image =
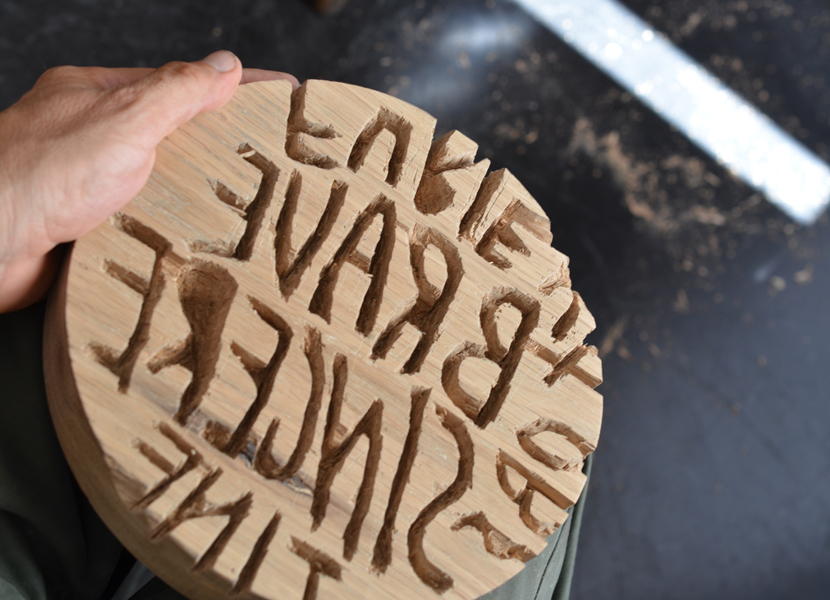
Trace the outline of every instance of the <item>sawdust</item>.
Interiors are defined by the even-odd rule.
[[[682,182],[687,188],[704,190],[703,197],[714,197],[713,189],[720,185],[720,179],[708,170],[700,159],[676,154],[669,156],[658,164],[638,160],[624,149],[618,131],[611,131],[599,137],[589,119],[582,117],[576,121],[567,153],[573,155],[581,152],[593,159],[595,163],[608,169],[623,194],[623,200],[629,211],[658,233],[670,234],[689,224],[705,224],[719,227],[727,223],[727,216],[714,206],[696,203],[685,206],[668,193],[667,187],[674,187]]]
[[[621,340],[628,324],[628,317],[624,315],[624,316],[618,319],[608,330],[605,336],[599,345],[598,356],[602,358],[609,354]]]

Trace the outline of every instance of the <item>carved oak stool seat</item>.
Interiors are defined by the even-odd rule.
[[[597,445],[602,411],[600,362],[595,349],[582,343],[595,324],[579,295],[571,290],[567,258],[552,248],[548,218],[524,188],[506,169],[488,174],[489,160],[475,161],[477,145],[456,131],[433,141],[435,119],[398,99],[345,84],[311,81],[293,93],[287,81],[244,85],[225,109],[196,118],[162,142],[149,184],[124,211],[76,243],[50,307],[46,359],[48,392],[56,428],[76,477],[103,519],[132,553],[173,586],[191,598],[394,598],[475,598],[505,581],[545,547],[545,538],[562,525],[584,487],[583,460]]]

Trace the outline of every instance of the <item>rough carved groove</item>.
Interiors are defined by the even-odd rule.
[[[244,367],[257,387],[256,397],[233,433],[225,426],[215,421],[210,422],[204,436],[216,447],[232,457],[238,455],[248,443],[249,437],[260,414],[269,401],[277,375],[289,349],[293,333],[288,323],[273,310],[254,297],[248,297],[253,310],[267,325],[278,333],[277,345],[268,363],[265,364],[246,350],[238,342],[232,342],[231,349],[240,359]]]
[[[221,516],[228,516],[228,522],[193,567],[194,571],[206,570],[211,568],[249,512],[253,501],[253,496],[250,491],[236,501],[217,506],[207,501],[206,494],[222,475],[222,470],[217,468],[206,474],[195,489],[191,491],[173,512],[153,530],[150,539],[155,540],[161,539],[173,532],[178,526],[188,520],[206,517]]]
[[[496,459],[497,478],[502,489],[509,498],[519,506],[519,516],[528,528],[542,538],[546,538],[563,524],[558,522],[544,523],[534,516],[531,511],[534,492],[540,493],[562,509],[566,509],[573,505],[565,496],[553,488],[539,475],[530,471],[523,466],[514,458],[504,451],[500,450]],[[527,482],[524,488],[518,491],[512,488],[507,473],[507,468],[511,468]]]
[[[294,172],[287,188],[285,201],[280,211],[276,226],[275,251],[277,276],[281,292],[287,300],[300,284],[303,276],[336,222],[344,203],[348,187],[345,183],[336,181],[332,184],[330,196],[320,219],[314,231],[310,234],[292,260],[291,243],[294,217],[297,211],[302,184],[302,178],[299,173]]]
[[[149,361],[148,367],[152,373],[157,373],[168,366],[179,365],[191,371],[192,377],[179,402],[179,408],[174,416],[175,421],[181,425],[185,424],[192,413],[198,408],[215,374],[217,361],[219,357],[222,331],[238,286],[234,278],[223,267],[211,262],[194,260],[184,269],[179,282],[179,298],[183,312],[192,331],[185,339],[164,348]]]
[[[349,262],[371,277],[371,281],[363,300],[356,322],[355,330],[367,337],[373,330],[382,301],[395,241],[396,210],[394,203],[381,194],[360,213],[332,259],[321,272],[318,285],[309,304],[309,311],[322,317],[327,323],[331,323],[331,313],[334,294],[340,271],[345,263]],[[359,242],[378,215],[382,217],[382,230],[370,262],[357,249]]]
[[[351,151],[348,161],[348,166],[353,172],[357,172],[362,166],[379,134],[385,129],[391,132],[395,137],[395,145],[388,163],[386,183],[393,187],[397,186],[403,171],[412,132],[412,124],[399,115],[385,108],[381,108],[376,116],[363,130],[358,136]]]
[[[328,156],[312,150],[306,145],[304,137],[308,136],[320,139],[333,139],[341,137],[332,126],[320,123],[309,122],[305,117],[305,97],[308,88],[304,85],[292,92],[290,110],[287,125],[287,130],[285,150],[287,156],[300,163],[311,165],[324,169],[332,169],[339,166],[335,160]]]
[[[196,241],[191,245],[193,252],[203,252],[243,261],[251,260],[258,235],[264,223],[265,216],[272,201],[276,184],[279,178],[280,171],[272,162],[247,144],[243,144],[237,151],[244,159],[263,173],[255,198],[246,207],[242,200],[221,182],[212,183],[212,187],[218,199],[232,208],[242,217],[246,224],[244,233],[235,246],[229,244],[203,241]]]
[[[458,531],[466,527],[474,528],[482,534],[484,544],[487,552],[503,560],[514,559],[526,562],[537,556],[524,545],[515,543],[502,532],[491,524],[484,513],[480,511],[465,515],[457,520],[450,528],[454,531]]]
[[[282,517],[278,510],[276,511],[272,518],[266,526],[255,543],[247,560],[241,571],[234,586],[231,591],[231,595],[239,595],[244,593],[250,591],[253,581],[268,553],[268,548],[278,528]]]
[[[442,373],[442,383],[445,391],[452,401],[480,428],[484,428],[496,418],[510,390],[510,383],[518,367],[525,345],[539,321],[540,306],[538,301],[514,289],[497,288],[484,297],[480,314],[481,327],[487,344],[484,346],[470,342],[464,343],[444,361]],[[488,397],[484,402],[474,397],[462,388],[459,379],[459,373],[462,362],[468,358],[482,358],[490,360],[499,366],[500,374]],[[519,310],[523,316],[508,349],[504,347],[498,338],[495,317],[496,312],[503,304],[510,304]]]
[[[177,468],[161,455],[158,451],[142,440],[136,440],[136,446],[141,454],[147,458],[152,464],[169,475],[150,490],[132,506],[133,510],[146,508],[162,495],[177,481],[202,464],[203,457],[189,444],[169,425],[163,422],[158,424],[158,430],[174,444],[179,451],[187,457],[184,462]]]
[[[451,576],[444,572],[427,558],[423,546],[427,526],[444,510],[459,500],[472,485],[474,461],[474,449],[472,440],[462,420],[444,408],[436,405],[436,412],[441,420],[441,425],[453,435],[459,451],[458,469],[456,477],[447,489],[429,503],[419,514],[408,531],[408,547],[409,559],[414,571],[423,582],[437,592],[442,593],[451,588],[454,582]]]
[[[285,481],[294,477],[302,466],[306,456],[312,445],[318,416],[322,403],[323,392],[325,385],[325,364],[323,358],[323,347],[319,331],[309,327],[304,351],[309,367],[311,384],[311,388],[296,446],[286,463],[280,468],[272,454],[272,448],[279,424],[279,419],[273,419],[269,426],[262,442],[257,450],[254,463],[255,470],[266,479]]]
[[[292,536],[292,544],[290,550],[309,564],[310,570],[303,596],[303,600],[316,600],[319,586],[319,579],[321,574],[339,581],[342,580],[342,567],[336,560],[320,550]]]
[[[94,342],[90,344],[90,348],[98,362],[107,368],[119,378],[118,388],[121,393],[127,392],[132,374],[141,352],[149,340],[151,320],[155,309],[162,295],[165,284],[162,263],[172,247],[169,241],[155,231],[132,217],[119,213],[114,217],[113,222],[116,228],[145,245],[155,252],[155,258],[149,282],[137,274],[109,260],[105,260],[105,272],[143,296],[142,303],[136,325],[124,351],[119,354],[113,349]]]
[[[540,418],[524,427],[517,432],[517,438],[521,447],[529,456],[555,470],[576,471],[582,469],[584,458],[595,450],[594,446],[588,443],[585,439],[566,424],[557,420]],[[556,434],[564,438],[579,451],[581,458],[569,460],[549,453],[537,445],[532,438],[543,432],[548,432]]]
[[[364,472],[351,517],[343,534],[344,544],[343,554],[346,560],[351,560],[357,549],[363,522],[369,510],[381,456],[382,443],[381,426],[382,422],[383,404],[380,400],[375,400],[351,432],[338,444],[336,440],[341,425],[340,416],[342,405],[345,399],[345,388],[348,376],[348,366],[346,357],[339,353],[335,358],[332,390],[321,448],[319,465],[311,510],[313,520],[312,531],[316,530],[324,520],[329,500],[331,486],[337,474],[342,468],[347,457],[357,443],[359,436],[364,435],[368,438],[369,448],[365,460]]]
[[[416,458],[426,405],[430,395],[431,389],[417,388],[411,391],[411,404],[409,428],[395,475],[391,487],[390,496],[384,517],[382,526],[378,534],[373,554],[372,565],[377,572],[384,573],[392,561],[392,539],[394,534],[396,517]]]

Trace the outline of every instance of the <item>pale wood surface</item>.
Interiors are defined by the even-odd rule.
[[[488,174],[489,161],[475,162],[476,144],[456,131],[433,142],[434,118],[394,97],[343,84],[310,80],[294,94],[286,81],[245,85],[222,111],[198,117],[162,142],[148,186],[121,214],[76,243],[51,303],[46,342],[47,388],[58,435],[78,480],[102,517],[133,553],[173,586],[193,598],[255,597],[268,598],[476,598],[516,574],[564,521],[585,484],[581,461],[597,446],[602,412],[601,367],[594,348],[582,344],[595,322],[570,283],[566,257],[550,247],[549,220],[520,183],[506,169]]]

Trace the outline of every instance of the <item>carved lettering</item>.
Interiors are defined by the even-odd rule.
[[[554,532],[561,526],[563,522],[543,522],[531,513],[534,493],[539,492],[562,509],[566,509],[574,504],[536,473],[531,472],[503,450],[500,450],[496,460],[496,468],[498,481],[503,491],[519,508],[519,515],[525,525],[532,531],[541,537],[546,538]],[[525,480],[526,484],[521,490],[516,490],[511,486],[507,472],[508,467],[512,469]]]
[[[479,511],[465,515],[457,520],[451,527],[454,532],[469,527],[478,530],[482,535],[486,551],[502,560],[515,559],[524,563],[537,556],[524,545],[515,543],[502,532],[491,524],[484,513]]]
[[[330,233],[344,204],[348,186],[344,183],[337,181],[333,183],[328,201],[315,230],[310,234],[292,260],[291,255],[291,240],[294,217],[297,211],[302,184],[302,179],[299,173],[295,172],[291,179],[287,189],[286,196],[277,221],[275,243],[276,270],[281,292],[287,300],[300,284],[304,274],[322,245]]]
[[[191,333],[184,339],[164,348],[149,361],[148,367],[152,373],[157,373],[168,366],[179,365],[191,371],[192,377],[180,400],[179,407],[174,417],[177,423],[184,425],[192,413],[198,408],[214,376],[219,355],[222,331],[238,286],[234,278],[223,267],[211,262],[194,260],[184,270],[179,281],[179,298],[183,312],[191,328]]]
[[[516,232],[512,229],[512,224],[518,224],[531,231],[534,235],[548,244],[551,242],[550,223],[547,218],[536,213],[527,207],[520,200],[514,200],[503,212],[499,218],[489,226],[476,246],[476,251],[485,259],[502,269],[508,269],[512,267],[512,262],[503,255],[496,251],[496,244],[500,243],[508,248],[525,256],[530,256],[531,252]]]
[[[178,526],[188,520],[216,516],[228,516],[228,522],[193,567],[194,571],[210,570],[238,528],[249,513],[253,499],[252,493],[248,492],[236,501],[217,506],[207,500],[205,495],[222,475],[222,470],[217,468],[204,476],[200,482],[169,516],[154,529],[151,535],[152,540],[161,539],[173,532]]]
[[[293,334],[287,322],[274,311],[255,298],[249,297],[249,301],[254,311],[267,325],[278,332],[278,339],[276,347],[267,365],[235,341],[231,346],[233,352],[241,361],[246,371],[253,380],[257,388],[255,399],[233,433],[224,425],[216,421],[211,421],[205,431],[205,437],[216,447],[230,456],[235,457],[245,448],[252,430],[260,414],[267,404],[271,395],[277,375],[288,352]]]
[[[528,455],[554,470],[577,471],[583,468],[583,459],[596,448],[568,425],[558,420],[541,418],[520,429],[517,433],[518,442]],[[533,439],[537,435],[544,432],[554,433],[564,439],[578,450],[580,458],[569,459],[555,455],[542,449]]]
[[[411,355],[402,368],[402,372],[407,374],[418,373],[438,337],[439,329],[454,299],[463,276],[463,268],[458,250],[448,239],[433,229],[415,224],[410,243],[410,262],[418,291],[418,295],[414,303],[400,315],[389,322],[377,340],[372,351],[372,359],[385,358],[388,352],[400,336],[405,324],[409,323],[421,331],[421,337]],[[424,261],[426,248],[431,245],[441,250],[447,269],[447,278],[441,290],[427,280]]]
[[[379,135],[384,129],[390,131],[395,137],[395,145],[388,164],[386,183],[393,187],[397,186],[403,171],[412,132],[412,125],[402,117],[385,108],[381,108],[376,116],[364,129],[358,136],[353,147],[348,160],[348,166],[353,172],[357,172],[362,166],[370,151],[372,146]]]
[[[143,297],[142,303],[135,329],[131,335],[126,348],[119,355],[114,349],[95,342],[91,343],[90,347],[97,361],[106,367],[119,378],[118,388],[121,393],[127,392],[132,374],[140,354],[148,342],[153,313],[162,295],[165,284],[162,263],[172,247],[169,241],[155,231],[132,217],[120,213],[114,216],[113,223],[116,228],[155,251],[155,258],[149,282],[141,276],[110,260],[105,260],[105,269],[108,274]]]
[[[530,257],[530,251],[522,239],[513,229],[513,224],[519,224],[547,246],[552,242],[549,219],[530,208],[535,202],[521,184],[505,168],[488,175],[469,209],[461,219],[459,227],[459,236],[471,242],[481,256],[501,269],[509,269],[513,263],[494,249],[498,242],[513,251]]]
[[[446,358],[442,372],[442,383],[445,391],[452,401],[480,428],[484,428],[496,418],[510,390],[510,384],[518,366],[526,343],[539,321],[540,305],[538,301],[516,290],[497,289],[484,298],[480,314],[481,327],[486,341],[486,346],[467,342]],[[500,374],[486,401],[482,402],[463,389],[459,381],[459,373],[462,362],[469,357],[489,359],[500,367]],[[504,347],[499,340],[495,317],[497,309],[504,304],[510,304],[522,313],[521,321],[508,348]]]
[[[370,407],[348,436],[338,444],[336,440],[340,426],[340,413],[345,397],[345,388],[348,376],[348,366],[346,356],[337,354],[334,361],[333,387],[325,426],[317,477],[311,509],[313,519],[312,530],[316,530],[325,518],[332,483],[361,435],[365,435],[370,443],[365,462],[364,472],[352,514],[343,535],[344,543],[343,554],[347,561],[352,559],[358,547],[361,528],[370,507],[377,473],[381,456],[382,440],[381,430],[383,407],[381,400],[376,400]]]
[[[310,570],[303,596],[303,600],[316,600],[319,586],[319,579],[321,574],[339,581],[342,580],[342,568],[336,560],[320,550],[292,536],[292,544],[290,550],[309,564]]]
[[[186,456],[185,460],[180,466],[176,467],[165,458],[155,449],[142,440],[137,440],[136,445],[140,453],[154,465],[168,475],[141,498],[133,506],[134,510],[146,508],[165,493],[174,483],[202,464],[202,455],[196,451],[194,447],[185,441],[169,424],[163,422],[158,424],[159,431],[172,442],[180,452]]]
[[[462,207],[467,204],[468,197],[479,188],[489,166],[489,159],[474,164],[477,145],[457,131],[451,131],[433,142],[428,155],[423,175],[414,199],[415,206],[422,214],[434,215],[442,212],[459,201],[456,196],[461,194]]]
[[[278,465],[272,454],[272,448],[279,424],[279,419],[273,419],[268,428],[265,436],[255,456],[254,466],[257,472],[267,479],[273,479],[285,481],[294,477],[301,467],[312,444],[318,415],[322,404],[322,398],[325,385],[325,366],[323,356],[323,347],[319,331],[313,328],[309,328],[304,351],[308,363],[311,376],[311,389],[296,446],[290,457],[282,467]]]
[[[570,352],[553,365],[552,371],[543,380],[550,386],[567,374],[572,374],[592,389],[596,387],[602,382],[578,367],[581,360],[590,354],[596,355],[596,349],[589,346],[582,345],[577,347]]]
[[[459,455],[457,476],[447,489],[429,503],[419,514],[408,531],[408,545],[409,559],[414,571],[423,582],[438,593],[443,593],[453,586],[454,580],[426,557],[423,544],[427,526],[443,511],[460,499],[472,484],[474,461],[474,449],[472,440],[462,420],[442,407],[436,405],[436,411],[441,420],[442,426],[452,434],[458,447]]]
[[[306,143],[306,137],[322,139],[333,139],[342,136],[330,125],[309,122],[304,116],[307,86],[302,86],[292,93],[290,111],[288,119],[285,151],[287,156],[300,163],[311,165],[324,169],[332,169],[340,165],[329,156],[313,150]]]
[[[410,425],[403,449],[393,481],[387,506],[382,526],[377,538],[373,554],[372,565],[377,572],[383,573],[391,563],[392,557],[392,540],[395,529],[395,522],[418,450],[418,445],[423,421],[424,413],[431,390],[423,388],[412,389],[411,398]]]
[[[395,204],[382,194],[359,214],[354,224],[330,262],[321,272],[318,286],[309,305],[309,311],[320,316],[330,324],[333,297],[340,271],[345,263],[349,262],[371,277],[371,282],[363,300],[356,323],[356,331],[367,337],[373,330],[382,301],[394,246],[396,217]],[[357,250],[358,244],[378,214],[383,222],[381,234],[372,256],[371,261]]]
[[[436,121],[399,100],[343,84],[311,81],[292,93],[287,81],[242,87],[222,110],[197,118],[161,144],[157,169],[137,199],[108,223],[76,242],[58,314],[52,391],[58,410],[76,406],[75,388],[88,422],[60,437],[82,436],[76,448],[101,450],[109,475],[125,507],[114,506],[111,492],[91,500],[122,520],[134,553],[151,568],[184,585],[191,595],[276,598],[356,595],[476,597],[509,576],[543,549],[546,537],[560,527],[584,485],[583,463],[596,444],[602,412],[602,397],[593,390],[603,376],[596,349],[583,344],[595,323],[579,295],[572,292],[567,258],[550,248],[549,222],[539,205],[507,169],[486,176],[490,161],[475,162],[477,144],[455,131],[429,144]],[[100,468],[101,461],[80,455],[72,444],[66,448],[74,469]],[[281,577],[292,567],[306,572],[308,578]],[[475,460],[480,468],[473,491]]]
[[[563,341],[578,321],[580,310],[581,298],[577,292],[572,292],[572,301],[568,308],[557,321],[552,328],[551,335],[555,341]]]
[[[248,559],[242,569],[234,586],[231,591],[231,595],[240,595],[246,592],[250,591],[253,581],[268,553],[268,548],[279,526],[281,519],[281,514],[277,511],[267,525],[257,540],[252,549]]]
[[[191,245],[193,251],[209,253],[242,261],[251,260],[258,235],[263,225],[268,208],[272,201],[276,184],[279,178],[280,171],[273,163],[247,144],[243,144],[237,151],[244,159],[263,173],[255,198],[246,206],[241,198],[220,182],[214,183],[212,187],[218,199],[232,208],[243,218],[246,224],[244,233],[235,245],[224,243],[197,241]]]

